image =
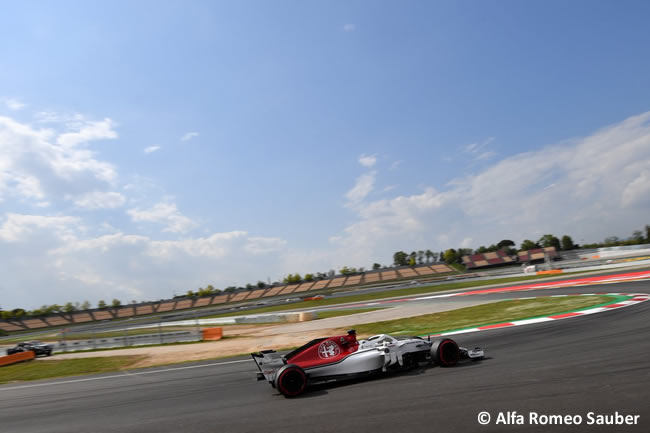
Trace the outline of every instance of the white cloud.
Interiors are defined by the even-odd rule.
[[[64,239],[69,238],[79,220],[78,218],[66,216],[51,216],[31,215],[8,213],[0,226],[0,241],[11,242],[19,242],[35,231],[41,229],[46,229],[51,232]]]
[[[375,165],[377,160],[376,155],[364,155],[360,156],[358,161],[362,166],[367,167],[369,168],[374,166]]]
[[[127,211],[134,222],[150,222],[166,224],[165,232],[180,233],[186,232],[197,225],[191,219],[181,214],[178,210],[176,204],[168,201],[158,203],[150,208],[146,209],[134,208]]]
[[[191,140],[191,139],[199,136],[200,134],[197,132],[187,132],[182,136],[180,140],[183,141],[187,141]]]
[[[26,107],[26,104],[19,100],[20,99],[12,98],[6,98],[5,97],[4,102],[8,109],[9,109],[13,111],[17,111],[21,110]]]
[[[145,152],[143,153],[149,154],[158,151],[161,147],[157,145],[155,145],[153,146],[146,147],[143,151]]]
[[[112,129],[113,123],[109,118],[99,122],[89,121],[82,121],[73,128],[68,125],[68,132],[59,134],[53,129],[36,129],[27,124],[21,123],[7,117],[0,117],[0,201],[10,196],[41,201],[45,198],[60,199],[67,195],[77,195],[109,186],[115,181],[117,174],[114,166],[107,162],[98,160],[93,152],[83,145],[93,140],[118,137]]]
[[[373,201],[365,201],[375,182],[375,177],[361,176],[348,194],[349,201],[354,201],[358,220],[348,225],[341,233],[330,237],[337,253],[319,256],[335,262],[337,256],[349,258],[348,265],[368,264],[401,249],[425,249],[440,250],[452,247],[476,247],[506,238],[521,242],[524,238],[537,239],[544,233],[569,234],[576,240],[597,241],[609,235],[628,236],[632,230],[643,227],[650,212],[650,112],[631,118],[586,137],[547,146],[539,150],[511,156],[473,174],[451,181],[442,192],[428,186],[420,193]],[[471,154],[481,156],[491,139],[465,148]]]
[[[397,169],[402,162],[401,160],[395,160],[391,165],[389,169],[392,170],[393,170]]]
[[[352,205],[361,201],[373,190],[376,176],[376,171],[372,171],[369,173],[363,174],[357,178],[354,187],[347,192],[345,196]]]
[[[470,143],[464,147],[464,152],[472,156],[474,160],[485,160],[490,158],[496,155],[496,152],[491,150],[486,150],[487,146],[492,143],[495,139],[494,137],[488,137],[488,138],[479,142]]]
[[[84,194],[75,198],[69,197],[69,199],[73,199],[76,206],[81,208],[90,209],[108,209],[117,208],[123,206],[127,199],[121,194],[117,192],[105,192],[95,191]]]
[[[276,237],[249,237],[245,246],[244,245],[244,250],[256,255],[261,254],[265,254],[273,252],[277,252],[281,250],[288,243],[284,240]]]
[[[106,139],[113,139],[118,137],[117,132],[113,129],[114,123],[111,119],[107,118],[101,121],[86,121],[77,131],[65,133],[58,136],[57,140],[57,144],[67,148],[78,146],[79,144],[86,143],[93,140]]]
[[[355,24],[348,23],[343,26],[343,30],[346,32],[351,32],[355,30],[356,30],[356,28]]]

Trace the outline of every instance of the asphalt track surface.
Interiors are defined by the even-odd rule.
[[[189,364],[175,367],[24,383],[0,386],[0,431],[5,432],[273,432],[505,432],[514,431],[650,432],[650,306],[649,302],[596,314],[557,321],[455,336],[460,345],[471,347],[481,344],[486,350],[488,359],[451,368],[429,367],[377,379],[318,387],[297,399],[285,399],[267,384],[253,380],[256,369],[251,360],[236,359]],[[573,293],[650,293],[650,280],[623,283],[489,295],[492,299]],[[587,425],[587,412],[641,415],[636,426],[607,426]],[[581,415],[584,421],[580,426],[528,424],[528,412],[550,415]],[[508,411],[526,415],[526,425],[494,425],[498,412]],[[480,411],[488,411],[494,420],[488,426],[478,425],[477,418]]]

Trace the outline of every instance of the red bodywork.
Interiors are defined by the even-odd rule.
[[[304,369],[322,365],[330,364],[339,361],[358,350],[358,344],[355,333],[352,333],[347,335],[330,337],[322,340],[315,340],[308,346],[298,352],[287,359],[287,363],[297,365]]]

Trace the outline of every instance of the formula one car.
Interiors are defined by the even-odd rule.
[[[258,367],[257,380],[266,380],[288,398],[295,397],[303,393],[308,386],[312,384],[348,379],[408,369],[417,366],[422,362],[429,362],[444,367],[455,366],[461,359],[478,360],[484,358],[484,351],[479,347],[468,349],[460,347],[450,338],[426,339],[415,337],[394,337],[384,334],[376,335],[364,340],[357,341],[355,330],[350,330],[346,335],[315,339],[283,356],[271,349],[251,354]]]
[[[53,346],[49,344],[42,343],[37,341],[29,341],[20,343],[14,347],[6,350],[7,355],[23,352],[33,351],[36,356],[41,355],[50,356],[53,351]]]

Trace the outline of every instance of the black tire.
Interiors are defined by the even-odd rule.
[[[46,355],[47,357],[48,355],[48,357],[52,355],[52,351],[51,350],[47,352]]]
[[[447,338],[435,341],[434,341],[430,349],[431,359],[438,365],[442,367],[451,367],[455,366],[460,358],[460,351],[458,345],[454,340]]]
[[[287,398],[291,398],[296,397],[303,393],[307,385],[307,376],[302,368],[293,364],[287,364],[280,368],[276,374],[275,385],[280,392]]]

